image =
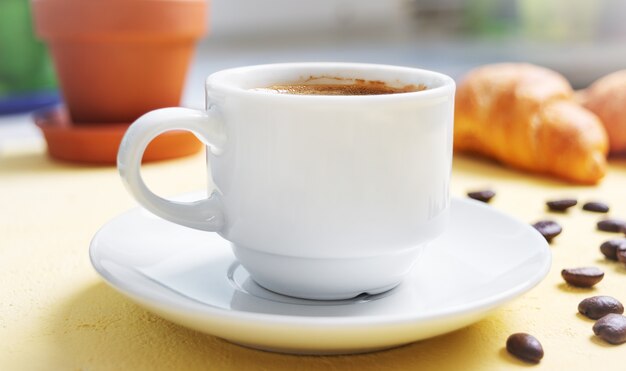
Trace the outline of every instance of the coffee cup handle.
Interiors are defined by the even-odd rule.
[[[131,125],[125,134],[118,151],[117,164],[120,175],[127,189],[142,206],[154,214],[162,218],[178,224],[196,229],[215,232],[221,230],[224,224],[224,216],[217,197],[212,195],[205,199],[191,202],[181,202],[167,200],[153,193],[147,186],[141,176],[140,168],[144,152],[149,143],[161,133],[173,130],[183,130],[192,132],[196,137],[210,147],[211,151],[216,154],[220,153],[226,139],[223,126],[221,122],[211,110],[207,112],[185,108],[163,108],[144,114]]]

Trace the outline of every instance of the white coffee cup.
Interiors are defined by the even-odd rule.
[[[454,81],[443,74],[419,69],[381,65],[342,63],[289,63],[236,68],[213,73],[206,81],[207,111],[182,108],[164,108],[147,113],[131,125],[120,146],[118,157],[119,171],[128,189],[141,205],[158,216],[184,226],[218,233],[232,243],[234,254],[258,284],[280,294],[313,299],[344,299],[364,293],[374,294],[388,290],[399,284],[412,267],[422,247],[445,230],[449,208],[449,185],[452,157]],[[212,182],[216,187],[208,198],[189,203],[169,201],[154,194],[146,186],[140,175],[141,158],[147,145],[160,133],[178,129],[191,131],[208,146],[207,153]],[[424,84],[427,90],[387,95],[333,96],[280,94],[252,89],[304,81],[324,77],[381,81],[391,85]]]

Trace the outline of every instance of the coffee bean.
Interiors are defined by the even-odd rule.
[[[495,196],[495,192],[491,190],[480,190],[482,191],[478,191],[468,192],[467,194],[470,198],[487,203]]]
[[[588,202],[583,205],[583,210],[588,211],[590,211],[596,213],[608,213],[609,211],[609,205],[608,205],[603,202],[591,201],[593,202]]]
[[[611,260],[618,260],[618,251],[622,251],[626,253],[626,238],[619,239],[615,239],[609,240],[601,244],[600,250],[605,257]]]
[[[626,316],[612,313],[603,317],[596,322],[593,327],[593,332],[607,342],[613,344],[620,344],[626,342]]]
[[[596,267],[584,267],[580,268],[564,269],[561,272],[563,279],[569,284],[573,286],[586,288],[591,287],[601,281],[604,276],[604,272]]]
[[[549,220],[545,220],[543,221],[539,221],[531,225],[542,234],[546,240],[550,243],[554,237],[560,234],[562,230],[561,226],[557,223],[553,221]]]
[[[603,213],[607,213],[609,210],[609,206],[604,203],[600,202],[588,202],[583,205],[582,209],[587,211],[594,212]]]
[[[626,232],[626,221],[619,219],[605,219],[597,222],[597,229],[602,231],[611,232]]]
[[[509,353],[520,359],[528,362],[537,363],[543,358],[544,354],[542,346],[538,340],[531,335],[524,333],[517,333],[509,336],[506,342],[506,348]]]
[[[592,296],[594,297],[587,298],[580,302],[578,306],[578,311],[582,314],[591,319],[599,319],[610,313],[620,314],[624,314],[624,306],[616,299],[609,296]]]
[[[577,200],[575,199],[562,199],[558,200],[555,200],[547,201],[546,204],[549,210],[554,211],[563,212],[577,204]]]

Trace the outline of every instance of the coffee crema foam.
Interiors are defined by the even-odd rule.
[[[251,90],[279,94],[304,95],[322,95],[331,96],[350,95],[354,96],[367,95],[383,95],[405,93],[421,91],[428,88],[422,84],[417,85],[411,84],[400,87],[390,86],[386,82],[358,79],[347,79],[327,77],[319,78],[311,77],[302,83],[286,84],[278,84],[267,87],[250,89]],[[318,82],[311,82],[320,79],[338,81],[338,83]]]

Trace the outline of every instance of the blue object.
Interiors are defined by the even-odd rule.
[[[59,104],[61,100],[59,92],[56,90],[51,90],[47,91],[30,92],[7,96],[0,96],[0,115],[12,114],[31,111],[42,108]]]

